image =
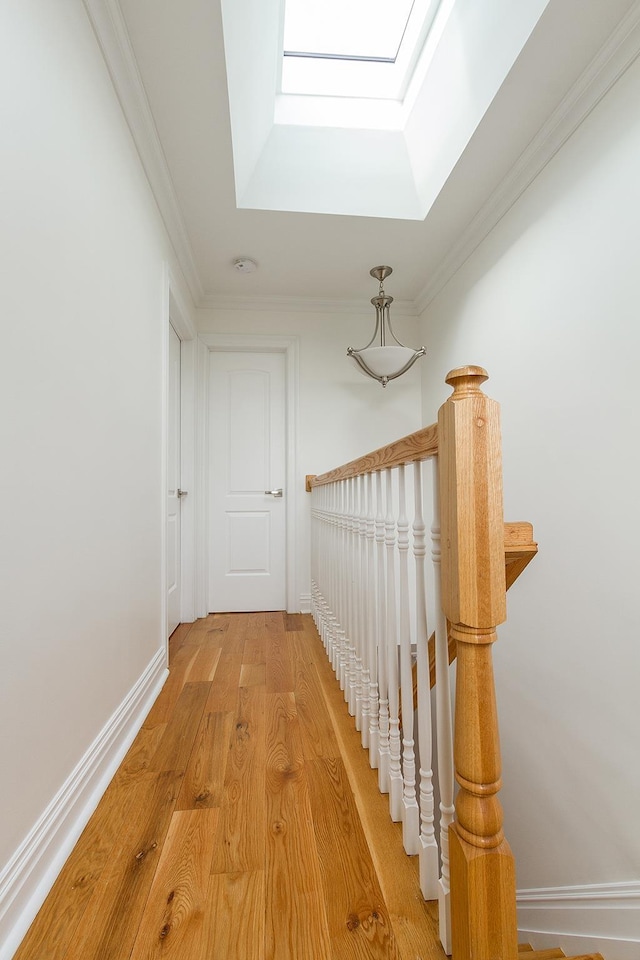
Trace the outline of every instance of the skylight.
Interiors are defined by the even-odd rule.
[[[439,0],[323,0],[323,4],[302,0],[286,0],[285,7],[281,93],[292,95],[298,94],[331,97],[402,99],[437,8]]]
[[[321,3],[311,3],[307,0],[286,0],[284,32],[284,56],[335,58],[395,61],[413,4],[413,0],[326,0]]]

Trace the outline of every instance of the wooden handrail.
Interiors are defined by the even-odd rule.
[[[533,527],[529,522],[504,523],[505,569],[507,591],[537,553],[537,545],[533,540]]]
[[[432,424],[361,457],[318,476],[310,475],[306,476],[306,488],[308,492],[314,487],[371,473],[376,471],[426,459],[438,453],[438,424]]]

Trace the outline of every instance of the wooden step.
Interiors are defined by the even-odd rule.
[[[522,943],[518,945],[518,957],[522,956],[522,960],[552,960],[552,958],[566,958],[566,960],[605,960],[600,953],[583,954],[569,957],[566,956],[561,948],[557,948],[535,951],[529,943]]]
[[[527,950],[525,954],[527,960],[556,960],[556,958],[565,958],[566,956],[564,952],[561,948],[549,948],[551,949],[537,950]]]
[[[519,945],[519,957],[522,956],[522,960],[555,960],[555,958],[565,958],[565,960],[605,960],[600,953],[595,953],[576,955],[567,957],[561,948],[554,948],[542,950],[534,950],[528,945]]]
[[[594,953],[584,954],[572,956],[567,958],[567,960],[604,960],[603,956],[598,952]]]

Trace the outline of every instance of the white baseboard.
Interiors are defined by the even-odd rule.
[[[0,960],[11,960],[80,835],[139,730],[168,675],[165,649],[161,649],[110,719],[11,859],[0,873]]]
[[[599,951],[608,960],[637,960],[640,956],[640,881],[522,890],[517,893],[519,940],[529,942],[537,949],[561,946],[568,955]]]
[[[311,593],[300,594],[299,602],[300,608],[300,613],[308,614],[311,613]]]

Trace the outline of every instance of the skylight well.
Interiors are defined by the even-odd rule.
[[[473,147],[474,134],[551,0],[472,0],[314,0],[221,0],[233,149],[236,201],[238,208],[422,221],[435,203],[462,155]]]
[[[285,11],[281,92],[286,95],[387,99],[402,99],[438,4],[436,0],[323,0],[323,4],[311,3],[307,0],[285,0]]]

